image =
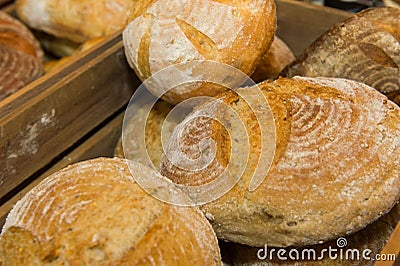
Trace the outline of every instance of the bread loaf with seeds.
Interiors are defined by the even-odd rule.
[[[383,7],[368,9],[363,11],[334,26],[313,43],[298,59],[283,72],[283,76],[292,77],[296,75],[312,77],[320,77],[318,76],[344,78],[355,80],[371,86],[388,96],[393,101],[400,105],[400,9],[392,7]]]

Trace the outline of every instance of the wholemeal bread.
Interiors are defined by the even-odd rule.
[[[329,77],[347,78],[365,83],[375,88],[388,96],[388,98],[399,104],[400,98],[400,9],[391,7],[384,7],[365,10],[351,17],[330,29],[318,39],[291,65],[284,71],[283,75],[289,77],[297,75],[303,76],[316,77],[322,76]]]
[[[75,42],[80,43],[92,38],[108,35],[122,29],[126,24],[130,9],[135,0],[87,0],[83,1],[77,0],[58,1],[42,0],[16,0],[16,10],[19,17],[28,25],[32,28],[43,31],[56,36],[67,38]]]
[[[166,120],[168,113],[172,110],[173,106],[163,101],[158,101],[147,115],[146,108],[142,108],[133,114],[125,126],[123,132],[126,141],[123,147],[122,136],[119,140],[114,155],[120,158],[125,158],[139,162],[148,166],[158,168],[160,165],[163,149],[161,135],[162,129],[166,135],[164,137],[168,140],[177,122],[172,120]],[[146,147],[141,147],[138,132],[138,124],[147,118],[145,132],[145,141]],[[147,153],[152,162],[151,165],[148,161],[146,153]]]
[[[270,0],[248,0],[244,1],[220,0],[196,0],[174,1],[169,0],[143,1],[136,3],[129,20],[131,21],[123,33],[123,38],[127,59],[139,78],[143,81],[159,71],[176,64],[187,64],[176,68],[180,71],[180,77],[175,73],[172,77],[168,75],[156,81],[153,85],[149,84],[148,89],[158,97],[165,92],[165,88],[158,83],[162,82],[164,86],[177,84],[171,84],[179,78],[187,77],[186,81],[190,79],[205,81],[214,81],[215,77],[220,78],[222,84],[211,85],[212,82],[195,82],[178,86],[171,86],[169,91],[164,94],[162,98],[170,103],[175,104],[189,98],[201,95],[213,96],[220,92],[225,90],[227,85],[240,85],[243,80],[236,80],[228,74],[217,68],[210,68],[209,66],[196,61],[206,60],[213,61],[233,66],[248,75],[252,74],[254,70],[269,47],[276,29],[276,16],[274,2]]]
[[[265,254],[264,250],[257,255],[261,248],[251,247],[234,243],[224,243],[223,251],[225,256],[229,257],[232,261],[232,265],[245,266],[272,266],[276,265],[295,266],[301,265],[324,266],[348,266],[349,264],[360,266],[368,266],[372,265],[374,257],[379,254],[388,241],[397,224],[400,219],[400,204],[397,204],[392,210],[377,221],[369,225],[365,228],[351,235],[345,237],[346,240],[340,239],[336,239],[323,244],[308,246],[302,248],[294,247],[285,248],[285,252],[284,256],[287,260],[278,259],[277,252],[271,254]],[[308,255],[307,250],[315,250],[315,255],[317,259],[308,259]],[[346,242],[339,242],[343,251],[342,260],[340,256],[340,248],[337,241],[348,241]],[[332,251],[337,248],[337,252],[333,251],[330,257],[328,251],[330,247]],[[296,253],[291,250],[296,249],[300,255],[296,259]],[[268,247],[267,252],[275,248],[273,247]],[[355,253],[349,253],[349,250],[356,250]],[[288,256],[291,251],[292,259]],[[363,256],[363,252],[370,250],[370,253],[365,252]],[[323,253],[324,248],[326,251]],[[311,252],[311,258],[313,255]]]
[[[201,105],[179,125],[175,128],[161,166],[161,173],[176,183],[197,186],[219,178],[229,163],[230,171],[224,174],[240,180],[230,191],[220,198],[201,207],[211,222],[219,238],[252,246],[262,246],[266,244],[274,246],[307,245],[322,242],[360,230],[391,209],[400,196],[399,172],[400,168],[400,108],[374,89],[364,84],[349,80],[330,78],[296,78],[292,79],[281,78],[273,82],[263,82],[258,85],[271,108],[276,130],[276,138],[268,125],[262,135],[254,112],[261,112],[263,117],[269,114],[262,106],[262,98],[252,106],[252,112],[246,102],[234,92],[223,94],[216,100]],[[250,181],[257,167],[266,168],[269,162],[259,161],[262,147],[270,147],[277,143],[272,165],[260,186],[252,192]],[[230,153],[237,145],[241,149],[246,146],[246,137],[239,134],[232,140],[228,134],[233,135],[240,121],[245,125],[249,139],[249,153]],[[183,162],[203,157],[209,159],[207,165],[187,167]],[[233,118],[220,107],[225,105],[233,109],[240,118]],[[254,94],[257,87],[237,90],[242,93]],[[238,176],[242,170],[241,160],[247,162],[243,174]],[[214,149],[215,156],[211,160],[207,155]],[[204,118],[204,111],[215,119]],[[211,147],[206,145],[211,139],[215,144]]]
[[[30,265],[142,265],[148,264],[171,265],[221,265],[218,243],[210,225],[198,208],[178,207],[164,203],[147,194],[135,181],[131,175],[136,176],[146,175],[156,179],[162,177],[151,169],[135,162],[129,162],[129,170],[126,160],[99,158],[70,166],[52,175],[43,181],[20,200],[7,217],[0,240],[0,261],[5,265],[25,265],[28,260]],[[157,190],[170,189],[159,186]]]
[[[278,75],[284,68],[295,60],[295,56],[291,50],[286,44],[286,43],[276,36],[275,36],[273,41],[270,47],[266,53],[262,58],[260,63],[254,72],[251,77],[254,81],[258,83],[267,79],[272,79],[277,77]]]
[[[43,70],[42,61],[43,53],[38,42],[26,26],[14,18],[4,12],[0,12],[0,96],[0,100],[15,92],[41,75]]]

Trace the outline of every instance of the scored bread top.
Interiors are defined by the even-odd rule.
[[[161,0],[154,1],[138,1],[131,14],[132,20],[124,31],[123,36],[126,55],[131,66],[142,81],[159,71],[171,65],[192,62],[196,60],[209,60],[227,64],[239,69],[249,75],[253,72],[272,41],[276,28],[276,16],[274,2],[270,0],[248,0],[244,1],[224,0],[187,0],[183,1]],[[214,95],[223,89],[212,87],[190,88],[186,87],[169,91],[163,98],[171,103],[176,103],[195,95]],[[204,80],[205,76],[211,74],[197,69],[195,64],[183,72],[196,79]],[[148,88],[157,96],[160,92],[159,88],[152,86]]]
[[[33,250],[39,250],[35,255],[35,261],[52,265],[80,263],[102,265],[134,265],[154,263],[162,263],[166,265],[182,264],[211,265],[220,265],[220,256],[216,237],[211,227],[200,211],[196,208],[177,207],[166,204],[154,198],[141,189],[131,176],[131,172],[138,177],[143,175],[157,178],[158,174],[149,168],[131,161],[129,170],[125,160],[99,158],[70,166],[50,176],[28,193],[15,206],[8,216],[0,240],[0,258],[12,264],[24,260],[25,255],[14,251],[18,247],[23,247],[29,254]],[[25,239],[23,243],[15,243],[19,239]]]
[[[400,9],[391,7],[383,7],[368,9],[360,12],[333,27],[319,38],[291,65],[283,71],[283,75],[289,77],[298,75],[312,77],[332,77],[352,79],[364,83],[373,87],[386,95],[393,101],[400,105]]]
[[[237,112],[246,126],[250,144],[250,154],[235,154],[248,160],[244,173],[235,187],[222,197],[201,207],[204,212],[208,213],[218,237],[251,246],[262,246],[266,244],[277,246],[302,245],[313,244],[357,231],[390,210],[400,196],[399,172],[400,168],[400,108],[371,87],[351,80],[328,78],[302,78],[288,79],[282,78],[272,82],[263,82],[258,85],[269,103],[275,120],[276,140],[272,137],[265,143],[261,143],[260,127],[254,114],[246,103],[233,92],[222,94],[219,98]],[[175,182],[190,185],[202,184],[218,177],[229,163],[233,165],[232,176],[239,172],[241,166],[229,161],[231,146],[245,144],[229,139],[228,131],[234,131],[238,122],[217,109],[213,114],[228,127],[223,127],[217,121],[205,120],[201,117],[196,118],[193,114],[208,105],[204,103],[181,124],[176,127],[161,165],[161,173]],[[199,152],[209,150],[200,145],[205,138],[212,138],[216,143],[216,155],[209,165],[197,171],[189,171],[173,165],[169,159],[178,154],[178,149],[189,158],[199,157]],[[276,143],[276,149],[271,168],[261,185],[253,192],[249,192],[249,183],[257,166],[266,167],[265,161],[258,163],[261,145],[272,146]],[[180,157],[172,159],[179,162]],[[241,90],[257,89],[253,87]]]

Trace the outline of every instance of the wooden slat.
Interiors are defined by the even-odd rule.
[[[400,221],[391,235],[391,236],[388,242],[385,246],[380,253],[380,257],[383,258],[387,259],[389,254],[391,254],[395,255],[395,261],[391,260],[383,260],[377,261],[373,264],[376,266],[385,266],[400,265]]]
[[[124,114],[123,112],[119,115],[108,124],[88,139],[77,148],[63,158],[35,180],[0,207],[0,228],[1,228],[5,220],[7,214],[16,202],[20,199],[30,190],[48,176],[70,164],[84,160],[95,158],[100,156],[109,157],[113,157],[114,149],[121,135],[122,123]]]
[[[134,90],[140,83],[127,64],[124,54],[121,35],[117,34],[109,39],[100,48],[83,53],[79,59],[73,61],[65,68],[50,75],[46,75],[9,97],[0,102],[0,196],[2,200],[6,195],[34,173],[48,164],[56,157],[113,114],[128,102]]]
[[[278,25],[277,35],[288,44],[296,56],[300,55],[308,46],[322,34],[327,31],[330,27],[352,15],[351,13],[336,9],[314,5],[311,5],[300,1],[284,0],[275,1],[277,9]]]

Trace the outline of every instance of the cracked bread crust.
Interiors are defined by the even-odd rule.
[[[209,60],[232,66],[240,70],[246,74],[251,75],[272,42],[276,28],[276,15],[274,2],[270,0],[248,0],[244,1],[224,0],[188,0],[182,1],[159,0],[155,1],[138,1],[131,13],[132,20],[123,33],[125,52],[129,63],[139,77],[143,81],[161,70],[173,65],[194,62],[198,60]],[[223,86],[211,86],[209,81],[207,85],[197,84],[188,84],[174,88],[163,95],[162,99],[175,104],[191,97],[203,95],[213,96],[227,89]],[[207,80],[204,74],[212,76],[225,75],[227,73],[209,73],[209,69],[204,70],[201,63],[185,66],[182,75],[189,75],[196,80]],[[149,90],[158,97],[165,91],[156,86],[148,86]],[[167,84],[170,80],[164,80]]]

